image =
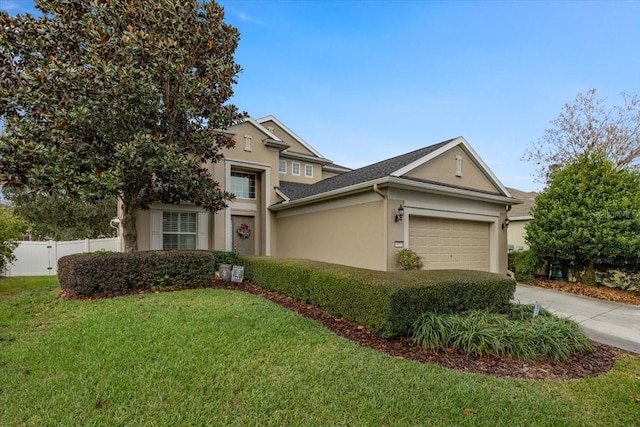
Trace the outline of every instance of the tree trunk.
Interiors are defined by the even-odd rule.
[[[136,215],[136,203],[130,200],[123,199],[122,210],[123,208],[123,216],[122,223],[123,237],[126,253],[133,253],[138,251],[137,242]]]
[[[596,277],[595,273],[596,273],[595,261],[590,261],[584,272],[582,276],[582,282],[583,284],[592,285],[596,285]]]

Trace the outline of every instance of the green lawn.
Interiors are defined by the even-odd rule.
[[[640,357],[623,356],[609,374],[596,378],[564,382],[515,380],[465,373],[379,354],[336,336],[318,324],[253,295],[238,292],[210,289],[133,296],[95,301],[57,301],[58,288],[54,279],[0,279],[0,426],[176,425],[287,426],[429,426],[470,425],[539,426],[640,425]],[[477,415],[464,413],[468,408]]]

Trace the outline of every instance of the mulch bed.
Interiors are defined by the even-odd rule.
[[[453,369],[502,377],[533,379],[546,379],[565,380],[598,376],[611,370],[618,354],[623,352],[610,346],[593,342],[595,351],[589,354],[574,357],[568,362],[550,361],[527,361],[509,357],[481,357],[463,354],[453,351],[434,351],[423,348],[415,344],[408,338],[385,339],[357,324],[341,318],[336,318],[317,306],[307,304],[290,297],[258,287],[249,282],[226,284],[217,281],[216,287],[243,291],[263,297],[288,309],[319,322],[336,334],[352,341],[357,344],[398,358],[436,364]]]

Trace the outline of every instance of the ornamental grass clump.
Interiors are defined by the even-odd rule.
[[[412,338],[417,344],[430,349],[453,349],[462,353],[480,356],[498,355],[508,355],[525,359],[551,359],[568,361],[571,356],[593,351],[593,347],[590,341],[572,320],[558,318],[543,309],[538,317],[532,318],[533,306],[514,306],[510,314],[489,312],[485,310],[468,312],[461,314],[447,314],[425,313],[416,321],[412,330]]]

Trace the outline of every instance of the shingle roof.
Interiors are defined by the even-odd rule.
[[[514,198],[519,199],[523,201],[523,203],[518,205],[513,205],[509,215],[510,217],[531,216],[530,209],[534,206],[535,202],[535,197],[539,194],[536,192],[525,192],[512,188],[506,188],[511,194]]]
[[[283,181],[280,182],[280,190],[292,200],[295,200],[339,189],[389,176],[394,172],[420,159],[454,140],[452,139],[429,146],[367,166],[329,178],[325,179],[313,184],[301,184]]]

